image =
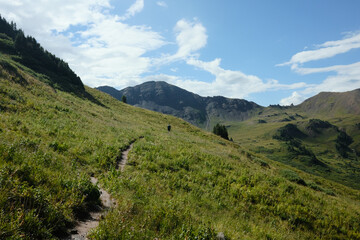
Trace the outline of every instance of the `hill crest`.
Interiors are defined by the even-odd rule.
[[[338,114],[351,114],[360,115],[360,89],[355,89],[355,90],[344,92],[322,92],[306,100],[298,106],[305,112],[314,114],[319,113],[323,113],[335,115]]]

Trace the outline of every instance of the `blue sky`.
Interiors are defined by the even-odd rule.
[[[0,0],[0,14],[9,20],[15,21],[26,33],[35,37],[44,47],[65,60],[82,79],[84,83],[92,87],[107,85],[120,89],[152,80],[168,82],[203,96],[221,95],[234,98],[242,98],[253,101],[264,106],[271,104],[296,104],[322,91],[348,91],[360,87],[360,1],[354,0],[335,1],[331,0],[271,0],[225,0],[176,0],[122,0],[118,1],[102,0],[31,0]]]

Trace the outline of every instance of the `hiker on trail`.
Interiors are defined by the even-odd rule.
[[[167,127],[169,133],[171,131],[171,127],[170,123]]]

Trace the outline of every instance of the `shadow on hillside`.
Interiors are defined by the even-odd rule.
[[[84,91],[76,95],[82,98],[83,99],[89,100],[90,101],[100,106],[108,109],[110,107],[108,107],[102,103],[92,95],[85,90]]]

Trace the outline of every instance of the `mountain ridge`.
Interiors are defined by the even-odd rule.
[[[214,123],[213,119],[218,120],[242,121],[251,117],[254,112],[262,108],[259,104],[242,99],[233,99],[220,96],[208,97],[204,97],[167,83],[162,81],[149,81],[133,87],[128,87],[120,90],[107,86],[101,86],[97,88],[99,90],[109,94],[119,100],[125,95],[128,103],[135,106],[176,116],[181,118],[195,125],[205,128]]]
[[[263,107],[253,102],[242,99],[228,98],[222,96],[204,97],[186,90],[162,81],[150,81],[131,87],[129,87],[119,90],[109,86],[100,86],[95,88],[101,91],[109,94],[120,101],[125,94],[128,104],[154,111],[179,117],[199,127],[209,130],[218,122],[244,121],[256,116],[257,114],[261,114],[262,110],[273,108],[286,109],[294,109],[300,111],[299,113],[312,115],[321,114],[331,115],[344,114],[351,114],[360,115],[360,89],[344,92],[322,92],[310,98],[295,106],[289,106],[271,105],[267,107]]]
[[[360,115],[360,88],[351,91],[341,92],[321,92],[314,96],[309,98],[302,103],[297,106],[305,112],[314,114],[319,113],[323,113],[334,114],[338,113],[342,114],[353,114]]]

